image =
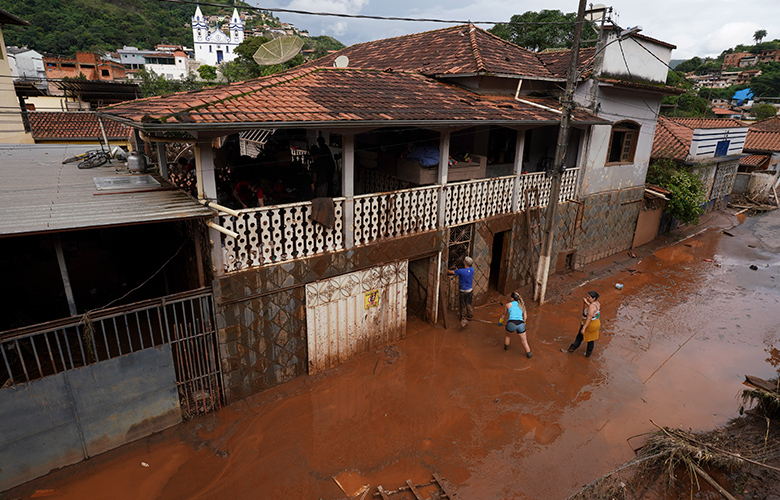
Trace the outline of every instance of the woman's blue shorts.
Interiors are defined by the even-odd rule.
[[[525,321],[522,321],[511,320],[507,322],[506,329],[508,332],[521,333],[527,332],[526,331]]]

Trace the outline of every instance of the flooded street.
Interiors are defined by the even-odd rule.
[[[651,420],[662,426],[707,430],[738,416],[739,394],[745,374],[771,379],[780,360],[780,329],[777,310],[780,303],[780,210],[727,227],[733,238],[714,229],[632,260],[628,267],[589,283],[541,307],[529,304],[528,337],[534,356],[528,360],[517,338],[503,351],[503,327],[474,321],[464,328],[451,318],[448,331],[411,319],[406,340],[321,374],[301,378],[228,407],[211,416],[195,420],[54,473],[3,494],[3,500],[30,497],[112,499],[345,499],[334,475],[349,494],[369,483],[372,495],[378,485],[393,490],[409,480],[425,484],[435,472],[450,480],[462,499],[562,499],[632,458],[643,433],[655,430]],[[573,339],[579,325],[583,296],[590,288],[601,292],[602,330],[591,359],[584,358],[584,345],[574,354],[560,353]],[[474,317],[496,323],[502,310],[497,295],[490,304],[477,308]]]

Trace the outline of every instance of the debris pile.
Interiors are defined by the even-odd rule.
[[[747,212],[751,215],[777,209],[779,205],[778,205],[776,197],[773,204],[763,203],[759,201],[747,194],[742,194],[732,193],[729,198],[728,207],[730,208],[739,210],[738,214]]]
[[[769,381],[748,375],[745,382],[749,387],[742,392],[741,417],[734,419],[726,426],[707,433],[699,433],[655,425],[659,429],[650,435],[632,460],[584,487],[568,499],[587,500],[594,499],[635,500],[646,497],[649,492],[662,490],[682,498],[699,490],[707,490],[726,499],[761,499],[780,490],[780,384],[779,380]],[[749,405],[753,408],[745,412],[745,405]]]

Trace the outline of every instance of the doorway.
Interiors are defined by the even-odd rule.
[[[510,239],[506,235],[507,231],[495,233],[493,237],[490,270],[488,282],[488,289],[502,292],[505,280],[502,264],[504,260],[505,246],[506,242]]]
[[[407,318],[415,317],[423,321],[431,321],[430,312],[430,304],[429,289],[431,272],[433,272],[435,277],[437,259],[427,257],[426,258],[410,261],[409,263],[407,291],[407,306],[406,308]]]

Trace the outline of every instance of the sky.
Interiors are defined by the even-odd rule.
[[[753,44],[753,34],[760,29],[768,31],[765,41],[780,38],[780,0],[654,0],[617,0],[613,3],[602,0],[592,3],[602,3],[613,8],[613,18],[621,27],[642,26],[644,35],[676,45],[672,59],[688,59],[694,56],[717,56],[724,50],[740,44]],[[247,0],[252,4],[272,11],[274,7],[317,12],[478,21],[508,21],[512,15],[545,9],[576,12],[579,0],[548,0],[544,2],[525,0],[303,0]],[[300,29],[307,29],[311,35],[330,35],[346,45],[447,27],[452,24],[355,19],[304,15],[276,12],[276,16],[284,22],[290,22]],[[480,24],[482,28],[489,29],[491,24]]]

